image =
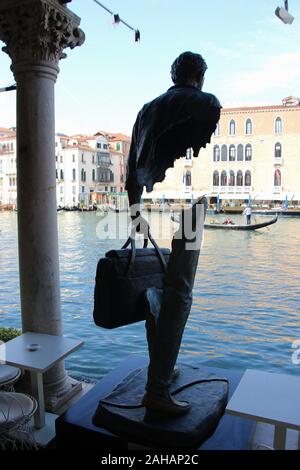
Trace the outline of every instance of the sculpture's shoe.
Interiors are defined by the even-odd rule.
[[[150,392],[146,392],[142,400],[142,405],[146,407],[147,411],[150,411],[166,415],[173,416],[179,416],[184,414],[188,412],[191,406],[188,402],[175,400],[168,392],[164,395],[156,395]]]
[[[177,379],[180,373],[180,371],[179,367],[175,366],[172,373],[171,380],[173,380]]]

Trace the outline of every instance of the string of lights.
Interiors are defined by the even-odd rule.
[[[117,24],[122,23],[131,30],[134,31],[135,35],[135,42],[139,42],[140,40],[140,31],[131,26],[120,17],[119,14],[117,14],[113,12],[108,8],[97,0],[94,0],[95,3],[102,8],[112,15],[114,20],[114,24]]]
[[[0,92],[5,92],[17,90],[15,89],[17,88],[16,85],[11,85],[11,86],[0,88]]]

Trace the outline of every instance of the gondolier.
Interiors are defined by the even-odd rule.
[[[242,214],[246,216],[247,225],[250,225],[251,224],[251,220],[252,210],[250,206],[247,206]]]

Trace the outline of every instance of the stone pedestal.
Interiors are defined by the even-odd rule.
[[[58,61],[66,56],[63,51],[67,47],[73,48],[84,43],[84,34],[78,27],[81,20],[57,0],[2,0],[0,7],[0,38],[7,45],[3,49],[12,59],[12,69],[17,85],[17,178],[18,200],[18,234],[22,320],[23,332],[29,331],[57,335],[62,335],[60,295],[57,220],[56,201],[54,95],[54,87],[59,72]],[[53,411],[80,388],[66,374],[63,361],[44,375],[45,392],[47,408]]]

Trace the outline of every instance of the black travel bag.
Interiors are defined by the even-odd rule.
[[[94,294],[94,306],[93,317],[96,325],[104,328],[111,329],[137,322],[145,320],[144,297],[144,292],[150,287],[163,288],[164,278],[166,268],[169,261],[170,249],[160,249],[149,232],[148,237],[154,248],[147,248],[148,239],[144,239],[144,248],[136,248],[135,238],[131,235],[121,250],[112,250],[106,253],[104,258],[100,259],[97,266]],[[130,249],[126,248],[131,245]]]

